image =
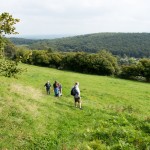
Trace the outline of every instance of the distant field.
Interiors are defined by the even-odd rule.
[[[24,72],[18,79],[10,78],[0,77],[0,149],[5,150],[12,150],[16,149],[21,150],[30,150],[35,149],[40,150],[104,150],[106,149],[117,150],[121,149],[126,150],[150,150],[150,84],[132,81],[118,79],[110,77],[104,76],[89,75],[52,69],[26,65],[20,65],[24,68],[27,68],[27,72]],[[76,81],[80,81],[80,87],[82,99],[83,110],[74,107],[74,103],[73,98],[70,94],[70,89]],[[59,98],[54,97],[53,89],[51,89],[51,95],[46,95],[44,83],[49,80],[52,85],[55,80],[61,82],[63,89],[63,96]]]

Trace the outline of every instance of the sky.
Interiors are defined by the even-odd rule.
[[[20,22],[15,26],[17,31],[21,35],[51,35],[62,34],[79,35],[95,33],[106,32],[150,32],[150,0],[0,0],[0,14],[4,12],[8,12],[10,14],[15,18],[20,19]]]

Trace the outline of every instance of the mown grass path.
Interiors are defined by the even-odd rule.
[[[121,149],[149,150],[150,148],[150,84],[125,80],[118,79],[110,77],[83,74],[40,67],[25,65],[20,66],[27,69],[27,72],[20,76],[19,79],[0,77],[0,149],[28,149],[62,150],[78,150]],[[51,89],[51,95],[47,95],[44,86],[45,82],[49,80],[52,85],[55,80],[61,82],[63,89],[63,96],[59,98],[54,97],[53,89]],[[76,81],[80,81],[80,87],[82,99],[83,110],[74,107],[74,103],[73,98],[70,94],[71,88]]]

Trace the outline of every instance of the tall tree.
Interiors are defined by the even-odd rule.
[[[4,57],[4,47],[5,45],[4,40],[4,36],[7,34],[17,34],[16,30],[15,32],[16,29],[14,25],[18,22],[19,22],[19,19],[16,19],[11,16],[13,15],[8,14],[10,13],[5,12],[1,14],[0,15],[0,56],[3,57]]]
[[[0,60],[0,74],[8,77],[14,76],[15,78],[16,74],[17,74],[21,73],[23,70],[17,66],[19,64],[16,62],[14,62],[10,60],[5,59],[5,55],[4,51],[5,41],[6,41],[4,37],[7,34],[16,34],[18,33],[14,30],[17,29],[13,26],[18,22],[19,22],[19,19],[16,19],[12,17],[13,16],[6,12],[5,12],[1,14],[0,15],[0,58],[3,58],[1,59]]]

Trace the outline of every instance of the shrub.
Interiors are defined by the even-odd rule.
[[[21,73],[23,70],[24,69],[18,68],[18,63],[13,61],[2,59],[0,61],[0,74],[7,77],[16,77],[16,75]]]

